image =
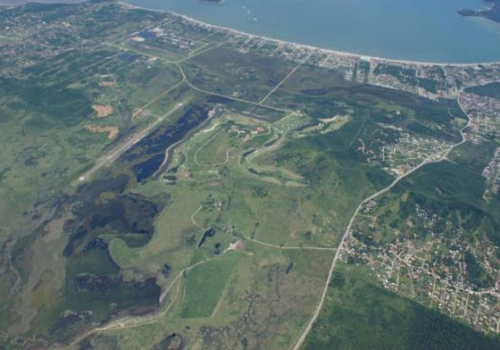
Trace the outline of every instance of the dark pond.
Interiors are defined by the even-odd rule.
[[[210,109],[208,106],[199,106],[195,105],[190,107],[177,122],[171,125],[159,128],[139,142],[122,156],[121,160],[126,163],[140,161],[134,165],[132,169],[136,177],[136,181],[140,183],[145,181],[159,169],[165,158],[166,151],[169,147],[182,140],[188,133],[199,125],[208,118],[208,113]],[[171,153],[168,158],[171,159]],[[144,158],[145,160],[139,161]]]
[[[213,237],[216,233],[216,230],[212,228],[211,228],[204,232],[204,233],[198,245],[198,248],[201,248],[206,241],[209,237]]]

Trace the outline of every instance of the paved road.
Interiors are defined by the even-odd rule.
[[[236,101],[248,104],[273,110],[281,112],[291,112],[288,110],[258,103],[234,97],[205,90],[199,88],[192,84],[187,77],[182,67],[179,63],[175,62],[181,73],[183,78],[189,86],[191,88],[196,91],[206,94]]]
[[[390,190],[403,179],[407,177],[427,164],[439,162],[447,158],[452,150],[466,142],[465,129],[470,125],[471,119],[462,107],[459,94],[457,100],[460,107],[464,113],[468,118],[468,123],[460,131],[462,139],[460,142],[451,146],[441,155],[437,154],[429,157],[413,169],[398,177],[388,186],[365,199],[360,203],[351,217],[334,256],[322,294],[317,306],[315,312],[303,331],[297,342],[293,348],[295,350],[299,350],[303,344],[313,325],[317,319],[322,309],[328,291],[328,287],[331,281],[336,264],[344,247],[346,240],[350,233],[353,224],[357,216],[364,205],[383,194],[387,193]]]
[[[103,167],[115,161],[126,151],[131,147],[149,134],[157,125],[165,120],[169,116],[175,112],[185,104],[181,102],[175,105],[175,107],[160,117],[154,122],[149,125],[144,129],[131,136],[131,138],[122,144],[117,146],[106,155],[98,159],[94,167],[78,178],[77,183],[82,183],[89,180],[92,175]]]

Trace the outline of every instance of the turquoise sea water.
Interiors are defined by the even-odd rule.
[[[204,2],[197,0],[127,0],[134,5],[154,9],[171,10],[209,23],[229,27],[251,33],[304,44],[361,54],[388,58],[420,61],[466,63],[500,61],[500,25],[483,19],[473,18],[462,18],[456,11],[463,8],[479,9],[485,7],[481,0],[227,0],[220,4]]]

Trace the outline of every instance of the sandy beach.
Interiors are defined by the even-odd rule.
[[[360,59],[368,61],[375,61],[391,63],[402,65],[438,66],[445,67],[449,66],[460,67],[475,67],[480,65],[486,67],[500,65],[500,62],[457,63],[430,62],[392,59],[374,56],[370,56],[347,52],[340,51],[302,44],[286,41],[260,35],[257,35],[222,26],[215,25],[195,19],[191,17],[167,10],[152,9],[129,4],[125,2],[121,1],[119,3],[126,8],[165,13],[181,18],[187,22],[214,30],[217,30],[230,33],[236,35],[247,37],[249,39],[263,40],[280,45],[285,45],[293,47],[298,50],[306,50],[315,52],[320,54],[341,56],[351,58]]]

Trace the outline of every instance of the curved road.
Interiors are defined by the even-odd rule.
[[[320,300],[312,317],[293,348],[295,350],[299,350],[303,344],[313,325],[317,319],[322,309],[334,271],[337,262],[344,247],[347,238],[351,230],[353,224],[356,218],[363,206],[372,200],[389,191],[402,180],[424,166],[431,163],[436,163],[446,159],[452,150],[466,142],[467,140],[464,132],[471,123],[471,119],[462,106],[460,102],[460,92],[458,95],[457,101],[462,111],[468,117],[468,122],[460,131],[462,139],[460,142],[451,146],[441,155],[436,154],[425,159],[424,161],[414,168],[406,173],[398,177],[388,186],[363,200],[358,206],[351,217],[334,256],[329,272]]]

